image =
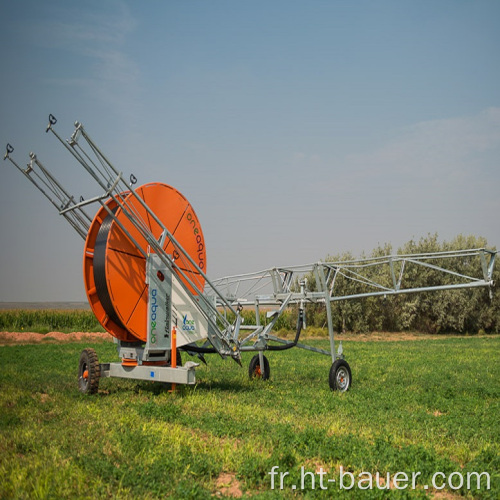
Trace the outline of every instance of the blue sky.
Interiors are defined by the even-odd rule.
[[[81,170],[45,130],[49,112],[58,118],[57,131],[65,138],[72,134],[74,121],[78,119],[119,170],[136,175],[140,182],[166,182],[185,194],[197,212],[205,235],[209,276],[248,272],[268,267],[313,262],[344,251],[369,252],[379,244],[392,243],[394,250],[407,241],[435,232],[445,241],[463,233],[486,237],[490,245],[500,245],[500,160],[500,2],[494,0],[336,1],[85,1],[4,1],[2,5],[0,104],[0,146],[10,142],[15,148],[14,158],[24,165],[31,150],[77,195],[97,195]],[[8,162],[4,162],[0,187],[2,251],[0,271],[0,301],[84,300],[81,270],[83,241],[46,201]]]

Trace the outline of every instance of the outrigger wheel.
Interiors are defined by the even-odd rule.
[[[99,384],[100,374],[100,366],[98,360],[97,354],[93,348],[85,348],[80,355],[78,378],[79,382],[79,389],[82,393],[89,394],[97,393]]]
[[[330,370],[329,377],[329,384],[332,391],[346,392],[350,388],[352,380],[351,370],[348,363],[343,359],[337,359],[332,365]]]
[[[264,380],[268,380],[270,376],[270,368],[268,359],[263,355],[263,371],[262,369],[259,357],[259,353],[251,359],[249,366],[249,376],[251,379],[258,378]]]

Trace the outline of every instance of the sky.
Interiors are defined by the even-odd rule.
[[[280,266],[311,263],[347,251],[357,255],[388,243],[395,251],[407,241],[436,233],[447,242],[460,234],[485,237],[490,246],[500,246],[500,29],[500,3],[496,0],[370,0],[295,0],[175,0],[134,2],[127,0],[73,2],[50,0],[2,0],[2,28],[0,32],[0,147],[14,146],[13,159],[25,166],[31,150],[76,197],[97,195],[85,173],[46,129],[50,112],[58,119],[56,131],[68,139],[77,119],[120,171],[134,174],[140,183],[163,182],[175,187],[190,201],[200,219],[207,250],[207,274],[212,278]],[[0,301],[85,301],[82,272],[83,241],[37,190],[7,161],[2,164],[0,187]]]

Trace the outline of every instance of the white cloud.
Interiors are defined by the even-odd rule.
[[[390,142],[372,152],[346,157],[347,163],[353,170],[366,175],[390,174],[408,177],[415,180],[422,179],[427,180],[445,175],[450,175],[462,177],[478,173],[477,169],[487,169],[500,147],[500,108],[491,107],[476,115],[463,117],[421,122],[401,130]]]
[[[349,242],[362,248],[369,248],[379,241],[389,241],[397,245],[411,238],[435,232],[444,238],[451,238],[459,234],[472,234],[485,236],[493,244],[498,244],[500,234],[497,216],[500,206],[498,191],[500,176],[498,161],[500,154],[500,108],[492,107],[470,116],[421,122],[400,130],[378,148],[332,161],[328,170],[324,170],[315,183],[316,197],[310,198],[318,204],[317,213],[335,214],[335,229],[338,234],[345,234]]]

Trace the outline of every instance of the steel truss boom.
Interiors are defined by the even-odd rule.
[[[374,296],[384,296],[459,288],[484,287],[493,287],[493,272],[497,251],[481,248],[472,249],[414,254],[399,254],[363,259],[333,262],[329,261],[283,268],[272,268],[258,272],[224,277],[213,280],[213,284],[219,289],[226,299],[234,304],[255,305],[273,304],[289,297],[292,303],[302,300],[310,302],[332,302]],[[431,286],[413,286],[405,280],[409,271],[431,269],[440,282]],[[305,278],[313,279],[314,283],[310,286],[310,290],[303,293],[299,292],[297,284]],[[343,293],[338,282],[342,278],[354,285],[352,293]],[[470,270],[469,274],[456,272],[452,268],[457,261],[463,261]]]
[[[481,248],[455,251],[434,252],[414,254],[399,254],[363,259],[329,262],[321,262],[305,265],[269,269],[258,272],[224,277],[212,281],[229,303],[253,309],[255,313],[254,324],[242,327],[252,332],[240,342],[242,350],[246,350],[245,345],[258,339],[256,344],[266,348],[268,340],[287,344],[294,343],[271,335],[272,328],[283,311],[283,307],[298,304],[301,311],[307,303],[322,303],[326,306],[331,352],[332,358],[336,359],[331,303],[338,301],[443,290],[479,287],[487,287],[491,289],[493,285],[493,272],[497,251]],[[415,286],[412,282],[411,274],[415,275],[425,271],[432,274],[433,285]],[[269,323],[265,325],[260,324],[260,308],[265,308]],[[454,270],[458,263],[464,268],[463,273]],[[318,350],[296,343],[297,347]]]

